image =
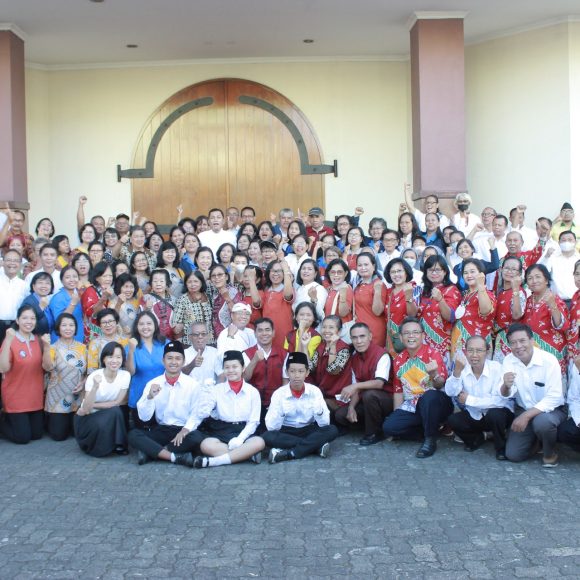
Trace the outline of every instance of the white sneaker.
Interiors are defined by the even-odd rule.
[[[323,458],[327,458],[329,456],[330,452],[330,442],[329,444],[328,442],[321,446],[321,447],[319,451],[319,456]]]

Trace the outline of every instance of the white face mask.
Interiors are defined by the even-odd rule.
[[[560,242],[559,246],[562,252],[569,252],[574,250],[575,246],[576,245],[572,242]]]
[[[414,258],[404,258],[405,261],[413,268],[415,267],[416,261]]]

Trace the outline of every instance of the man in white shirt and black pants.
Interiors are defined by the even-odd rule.
[[[157,459],[191,467],[193,467],[193,459],[192,452],[197,452],[203,437],[193,426],[203,395],[202,389],[197,381],[182,372],[185,358],[183,344],[177,340],[166,344],[164,350],[163,363],[166,369],[164,374],[148,382],[141,397],[137,403],[137,409],[141,420],[147,423],[154,415],[158,424],[149,430],[132,429],[129,434],[129,444],[138,450],[138,464],[142,465],[152,460]]]
[[[514,462],[524,461],[532,456],[538,448],[538,441],[543,445],[543,467],[549,468],[558,466],[558,456],[555,450],[558,426],[567,418],[560,366],[554,355],[534,347],[533,335],[529,326],[516,322],[510,326],[507,332],[507,339],[512,352],[504,360],[502,366],[503,377],[500,382],[499,393],[506,399],[516,397],[515,417],[508,435],[506,450],[507,459]]]
[[[261,435],[267,446],[271,448],[269,459],[270,464],[292,459],[298,459],[317,452],[322,457],[327,457],[330,449],[330,442],[338,436],[338,430],[334,425],[330,425],[330,413],[319,387],[305,383],[309,367],[307,355],[301,352],[289,353],[286,363],[289,383],[274,391],[265,420],[267,431]]]
[[[567,395],[567,401],[570,417],[559,425],[558,430],[558,441],[562,442],[577,452],[580,452],[580,368],[580,357],[576,357],[575,364],[569,366],[569,381]]]
[[[485,442],[484,432],[492,431],[497,460],[505,460],[506,433],[513,420],[514,401],[501,397],[497,392],[497,386],[501,381],[501,363],[486,359],[486,340],[480,336],[475,335],[468,338],[465,345],[466,358],[461,351],[456,354],[454,370],[445,385],[445,393],[452,397],[456,397],[459,404],[466,408],[448,417],[447,423],[459,438],[464,442],[466,451],[473,452]]]

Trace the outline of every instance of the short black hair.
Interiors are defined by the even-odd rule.
[[[106,344],[103,348],[101,352],[99,360],[101,368],[104,368],[104,360],[105,358],[113,355],[115,350],[118,349],[122,352],[122,367],[126,366],[125,365],[126,357],[125,350],[122,345],[117,342],[112,341]]]
[[[529,325],[522,323],[516,322],[509,326],[508,331],[507,329],[506,335],[508,342],[511,336],[516,332],[524,331],[531,340],[533,337],[533,332]]]

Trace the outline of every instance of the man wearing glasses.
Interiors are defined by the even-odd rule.
[[[507,431],[513,420],[513,400],[500,397],[496,387],[502,381],[501,364],[497,362],[486,359],[487,349],[485,339],[476,335],[469,338],[466,342],[465,350],[466,358],[461,350],[457,354],[453,373],[447,380],[445,386],[446,395],[456,398],[462,410],[449,416],[447,422],[456,435],[464,442],[466,451],[472,452],[482,446],[485,441],[484,433],[489,431],[493,432],[493,439],[497,460],[506,460],[505,449]]]
[[[190,332],[190,336],[191,346],[186,349],[184,353],[185,359],[185,364],[182,371],[198,381],[200,385],[214,384],[222,372],[221,358],[216,348],[207,345],[209,334],[205,323],[201,322],[195,322],[191,325]]]
[[[395,410],[384,421],[383,430],[386,437],[412,438],[423,435],[423,442],[416,454],[416,458],[428,458],[436,452],[439,427],[453,411],[453,402],[443,389],[447,375],[447,369],[440,354],[423,342],[424,335],[420,320],[408,316],[400,325],[401,340],[405,348],[394,360],[394,377],[393,381]]]

